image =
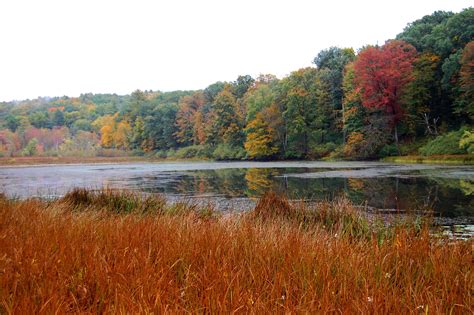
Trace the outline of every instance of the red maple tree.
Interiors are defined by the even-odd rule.
[[[417,55],[416,49],[411,45],[403,41],[397,40],[391,40],[381,47],[369,47],[360,52],[354,66],[355,76],[355,80],[357,87],[360,91],[363,106],[370,108],[383,108],[391,117],[392,126],[395,130],[395,139],[398,145],[398,138],[396,129],[396,125],[403,118],[402,99],[404,89],[413,78],[412,72],[413,64]]]

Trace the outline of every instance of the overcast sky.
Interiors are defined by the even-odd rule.
[[[236,1],[214,0],[161,1],[135,0],[124,1],[112,0],[0,0],[0,101],[48,96],[76,96],[86,92],[128,94],[136,89],[169,90],[201,89],[216,81],[233,81],[240,73],[255,76],[261,73],[271,73],[281,77],[299,68],[309,66],[319,51],[332,46],[359,48],[367,44],[382,44],[403,30],[406,24],[436,10],[458,11],[471,5],[473,0],[402,0],[394,1],[370,0],[342,1],[338,0],[318,1],[291,0],[287,1],[241,0]]]

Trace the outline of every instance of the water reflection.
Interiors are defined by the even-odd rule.
[[[247,169],[245,173],[246,187],[246,195],[250,197],[257,196],[261,195],[267,191],[271,190],[273,185],[273,177],[280,174],[274,169]]]
[[[468,166],[410,165],[363,162],[308,162],[271,162],[265,163],[249,162],[149,163],[140,163],[97,165],[64,165],[37,167],[0,168],[0,190],[11,196],[26,197],[37,195],[60,195],[75,187],[100,188],[106,186],[116,188],[123,188],[155,193],[163,193],[170,197],[180,198],[184,196],[214,198],[229,200],[257,198],[267,191],[271,190],[287,196],[292,199],[330,200],[344,195],[356,204],[382,209],[400,211],[414,209],[432,209],[443,216],[453,218],[465,217],[470,222],[474,222],[474,167]]]
[[[202,170],[187,172],[168,172],[166,176],[167,180],[163,181],[161,177],[145,177],[135,178],[128,182],[127,186],[134,188],[138,187],[144,191],[187,196],[217,196],[230,198],[237,197],[257,198],[267,191],[271,190],[287,196],[292,199],[323,200],[331,200],[340,196],[345,196],[355,203],[379,209],[385,209],[395,211],[432,209],[444,217],[474,216],[474,182],[466,179],[413,177],[405,176],[374,178],[311,178],[288,176],[287,174],[314,172],[322,172],[326,169],[317,170],[304,168],[294,169],[269,168],[247,169],[238,169]]]

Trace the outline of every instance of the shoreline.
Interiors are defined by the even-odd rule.
[[[219,161],[207,159],[163,159],[147,157],[130,156],[122,157],[52,157],[47,156],[43,157],[0,157],[0,168],[5,167],[28,167],[48,165],[73,165],[96,164],[122,164],[138,162],[149,163],[189,162],[200,162],[204,161],[213,162],[230,162],[235,160],[223,161]],[[409,155],[407,156],[395,156],[382,158],[378,160],[374,160],[371,162],[380,162],[401,164],[405,163],[412,164],[438,164],[461,165],[474,165],[474,155],[453,155],[431,156],[417,156]],[[331,162],[358,162],[362,160],[329,160],[321,159],[314,161]],[[270,161],[257,161],[260,162],[290,162],[295,160],[272,160]],[[256,162],[253,160],[238,160],[241,162]],[[311,161],[309,160],[300,160],[303,161]]]
[[[405,156],[395,156],[382,158],[380,161],[392,163],[405,163],[428,164],[439,164],[462,165],[474,165],[474,155],[436,155],[430,156],[410,155]]]

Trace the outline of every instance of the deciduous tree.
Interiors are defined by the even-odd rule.
[[[457,114],[466,115],[470,117],[471,121],[474,121],[474,41],[471,41],[464,47],[461,59],[461,66],[460,73],[459,86],[461,94],[455,105]]]
[[[229,145],[241,147],[243,144],[244,137],[243,130],[243,121],[242,117],[239,117],[237,109],[237,102],[233,94],[232,94],[230,86],[226,86],[216,97],[212,105],[212,109],[215,114],[214,128],[221,141]]]
[[[256,117],[251,121],[247,125],[245,129],[246,135],[246,141],[244,145],[248,155],[250,158],[259,159],[266,158],[270,157],[274,155],[278,152],[278,147],[274,143],[275,136],[274,134],[275,132],[264,120],[261,113],[257,113]]]
[[[176,123],[178,127],[178,130],[176,134],[178,142],[188,145],[192,145],[203,144],[205,141],[205,135],[203,131],[204,127],[203,115],[202,111],[205,104],[205,98],[203,92],[197,92],[190,96],[185,96],[181,98],[178,105],[179,107],[176,117]]]
[[[417,53],[415,48],[411,45],[403,41],[397,40],[387,42],[383,47],[369,47],[360,52],[354,66],[356,83],[361,90],[361,95],[362,103],[365,107],[383,109],[390,117],[391,127],[393,128],[395,141],[398,147],[398,139],[397,124],[403,118],[402,101],[402,97],[408,83],[413,80],[412,69]]]
[[[311,147],[316,144],[317,138],[315,134],[316,126],[317,101],[316,88],[316,83],[317,69],[313,68],[304,68],[292,73],[286,78],[280,81],[281,94],[279,98],[282,103],[284,108],[283,115],[285,122],[286,135],[285,140],[285,156],[292,158],[303,158],[308,156]]]

